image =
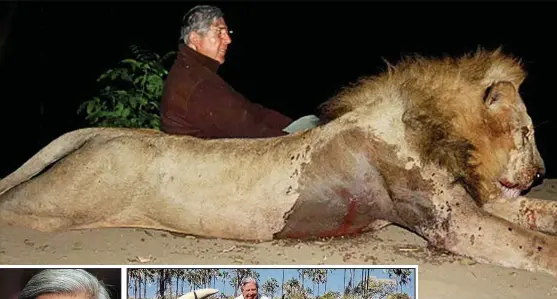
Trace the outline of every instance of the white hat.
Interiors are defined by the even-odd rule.
[[[176,299],[203,299],[208,297],[216,293],[218,293],[218,289],[213,289],[210,288],[206,289],[200,289],[188,292],[181,296]]]

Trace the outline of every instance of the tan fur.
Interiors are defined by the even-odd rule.
[[[482,208],[488,212],[496,215],[509,221],[516,223],[522,227],[547,233],[553,235],[557,235],[557,201],[540,199],[521,196],[519,198],[512,200],[501,198],[487,202]]]
[[[373,230],[390,223],[397,223],[421,235],[435,246],[485,262],[557,275],[557,239],[528,228],[502,208],[493,208],[494,217],[481,208],[483,203],[513,201],[517,191],[528,188],[536,175],[544,172],[543,162],[536,148],[531,122],[518,91],[525,76],[519,61],[499,51],[480,51],[457,58],[430,59],[421,57],[409,58],[375,77],[365,79],[347,88],[322,106],[326,123],[311,130],[277,138],[205,140],[184,136],[171,136],[151,131],[101,128],[82,129],[68,133],[55,140],[8,177],[0,181],[0,218],[15,225],[22,225],[45,231],[108,227],[143,227],[214,237],[261,240],[286,237],[337,236]],[[50,169],[43,169],[58,160]]]
[[[387,74],[362,80],[355,87],[347,88],[335,98],[321,106],[325,119],[335,119],[350,111],[366,109],[374,109],[376,102],[396,98],[407,106],[403,119],[408,126],[408,133],[414,136],[414,140],[410,140],[410,145],[421,154],[421,158],[426,162],[435,162],[446,168],[469,185],[476,200],[482,201],[492,197],[497,197],[498,190],[493,188],[490,180],[498,176],[507,163],[509,151],[515,146],[509,138],[509,116],[487,113],[483,101],[473,100],[483,98],[487,88],[497,82],[510,82],[517,92],[526,75],[517,59],[502,54],[501,49],[491,52],[479,50],[473,55],[469,54],[457,59],[449,57],[434,60],[421,57],[408,58],[395,67],[391,67]],[[508,97],[516,107],[522,103],[518,94],[512,94]],[[499,149],[494,155],[494,149]]]

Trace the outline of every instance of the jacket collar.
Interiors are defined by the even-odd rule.
[[[211,71],[216,73],[220,65],[221,64],[217,61],[194,50],[182,43],[179,45],[179,49],[178,58],[183,61],[188,62],[194,61],[199,64]]]

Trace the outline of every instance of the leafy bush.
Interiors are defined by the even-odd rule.
[[[118,67],[106,70],[97,80],[101,86],[99,95],[81,104],[78,108],[77,113],[86,112],[86,119],[92,126],[111,127],[146,128],[160,129],[159,105],[165,78],[168,72],[164,64],[168,57],[175,55],[175,51],[171,51],[162,56],[152,52],[141,50],[133,44],[131,50],[133,57],[120,61]]]
[[[404,293],[395,293],[387,296],[387,299],[411,299],[411,298],[408,294]]]

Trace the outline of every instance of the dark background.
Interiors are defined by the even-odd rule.
[[[556,148],[553,142],[556,125],[554,114],[555,100],[556,47],[554,43],[556,34],[555,5],[551,3],[487,2],[452,3],[386,2],[286,2],[207,2],[221,7],[225,13],[225,20],[234,32],[225,63],[219,73],[235,88],[251,100],[280,111],[294,118],[315,112],[315,108],[345,85],[361,76],[376,74],[384,69],[383,58],[394,64],[402,55],[416,52],[426,56],[460,55],[482,46],[489,49],[502,46],[505,51],[521,57],[529,74],[521,92],[536,127],[536,137],[540,151],[546,162],[548,177],[557,177],[557,159],[551,157]],[[18,4],[16,10],[7,9],[9,3],[0,3],[4,32],[10,32],[1,53],[0,72],[1,119],[3,131],[0,177],[13,171],[46,144],[65,132],[86,126],[82,116],[75,113],[80,103],[91,98],[97,92],[96,77],[123,58],[129,57],[128,46],[134,44],[162,54],[176,49],[182,15],[198,2],[71,2],[24,2]]]
[[[45,268],[11,268],[9,269],[0,269],[0,298],[3,299],[11,298],[15,293],[19,293],[33,276]],[[105,284],[106,289],[109,293],[111,299],[122,299],[121,288],[123,282],[121,280],[121,268],[112,268],[110,269],[84,269]]]

